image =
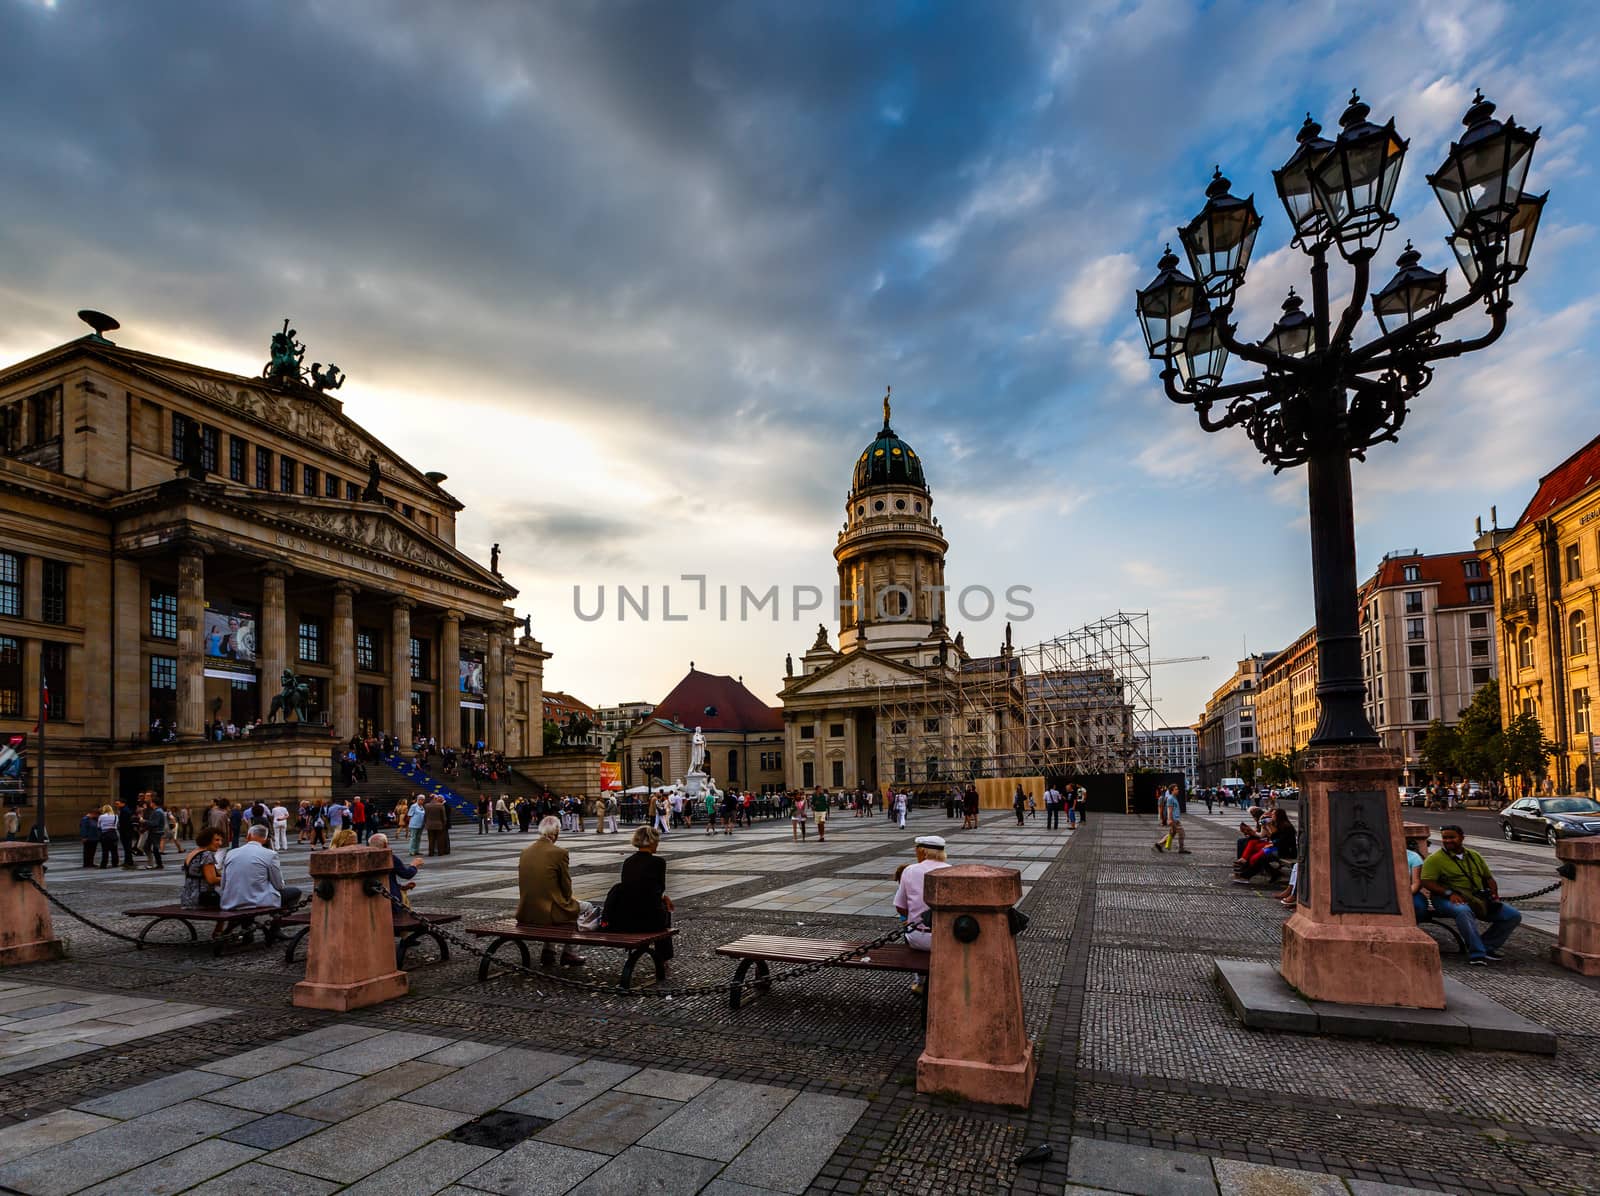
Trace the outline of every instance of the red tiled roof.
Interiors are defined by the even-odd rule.
[[[545,690],[543,694],[543,701],[546,714],[556,711],[565,713],[571,711],[590,718],[592,721],[595,717],[595,710],[580,700],[562,691]]]
[[[732,676],[710,674],[692,668],[674,689],[652,711],[653,718],[670,718],[687,727],[699,726],[708,731],[777,731],[783,728],[781,710],[768,706]],[[714,716],[704,713],[707,707],[716,708]]]
[[[1542,478],[1538,488],[1514,527],[1520,528],[1528,523],[1545,517],[1585,491],[1600,478],[1600,436],[1598,436]]]
[[[1418,565],[1419,581],[1439,583],[1437,602],[1440,607],[1468,605],[1467,594],[1468,580],[1465,563],[1478,561],[1475,552],[1468,552],[1426,555],[1392,556],[1383,561],[1374,577],[1362,589],[1362,601],[1372,590],[1418,584],[1405,581],[1404,568],[1409,565]],[[1487,584],[1487,578],[1472,578],[1473,583]]]

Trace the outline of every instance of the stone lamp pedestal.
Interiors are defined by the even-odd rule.
[[[1576,868],[1576,876],[1562,885],[1558,941],[1552,949],[1552,959],[1560,966],[1587,976],[1600,976],[1600,838],[1559,840],[1556,850],[1557,859]]]
[[[1306,753],[1301,775],[1300,865],[1297,882],[1297,910],[1283,926],[1280,974],[1308,1000],[1353,1005],[1406,1007],[1439,1010],[1446,1006],[1438,943],[1417,927],[1410,897],[1397,780],[1402,763],[1397,753],[1376,746],[1313,748]]]
[[[310,862],[312,890],[305,979],[293,986],[292,1004],[301,1007],[346,1011],[406,995],[409,985],[407,972],[396,969],[392,904],[386,893],[392,853],[385,847],[352,846],[313,853]],[[369,893],[369,884],[381,890]]]
[[[1036,1059],[1024,1025],[1019,958],[1006,913],[1022,896],[1019,871],[978,865],[961,865],[930,872],[926,878],[926,898],[931,910],[932,936],[926,1042],[917,1067],[917,1092],[950,1094],[969,1101],[1015,1107],[1028,1106],[1036,1073]]]
[[[26,881],[17,877],[16,870],[27,869],[43,885],[47,846],[39,843],[3,842],[0,846],[0,966],[62,958],[64,945],[53,933],[50,907],[44,895]]]

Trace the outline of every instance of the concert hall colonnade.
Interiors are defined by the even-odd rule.
[[[458,501],[441,487],[445,475],[418,471],[344,414],[339,399],[296,378],[269,382],[135,352],[91,334],[0,371],[0,736],[25,735],[30,768],[36,767],[36,722],[48,689],[46,785],[51,829],[69,833],[85,810],[139,789],[160,788],[170,804],[197,805],[253,779],[268,797],[327,795],[333,743],[366,731],[434,736],[441,745],[482,741],[514,758],[540,754],[544,649],[508,606],[517,590],[454,547]],[[328,735],[216,743],[209,728],[266,717],[286,669],[307,682],[314,722],[326,721]],[[178,732],[175,742],[153,742],[156,720]],[[299,752],[298,773],[284,762]]]

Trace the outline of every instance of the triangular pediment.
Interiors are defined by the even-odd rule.
[[[262,495],[254,498],[251,505],[257,513],[279,523],[325,539],[331,537],[353,550],[368,552],[438,572],[466,578],[479,585],[508,592],[509,588],[502,579],[450,546],[425,534],[388,510],[371,504],[354,505],[333,500],[302,499]]]
[[[800,697],[923,683],[925,679],[921,670],[869,651],[861,650],[845,654],[828,666],[810,675],[795,679],[784,690],[781,696],[785,701]]]

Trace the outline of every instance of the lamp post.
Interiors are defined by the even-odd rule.
[[[1369,298],[1370,271],[1384,234],[1399,224],[1391,209],[1407,146],[1390,121],[1380,127],[1354,92],[1331,141],[1308,115],[1274,184],[1292,228],[1291,242],[1308,256],[1311,308],[1291,289],[1278,322],[1257,342],[1240,341],[1231,318],[1261,223],[1252,196],[1241,201],[1218,169],[1201,212],[1178,231],[1192,277],[1168,248],[1151,283],[1136,293],[1136,309],[1151,357],[1163,362],[1162,387],[1173,402],[1193,407],[1206,432],[1241,427],[1274,471],[1306,465],[1316,629],[1318,722],[1300,768],[1302,803],[1295,914],[1284,924],[1281,974],[1295,990],[1316,1000],[1360,1005],[1444,1007],[1438,945],[1417,927],[1405,887],[1402,822],[1397,797],[1398,753],[1383,750],[1366,713],[1360,649],[1351,464],[1380,442],[1396,441],[1412,401],[1432,382],[1434,363],[1488,347],[1505,331],[1511,287],[1523,276],[1545,199],[1524,190],[1538,131],[1499,121],[1480,91],[1440,169],[1427,177],[1451,225],[1448,241],[1468,282],[1465,294],[1446,303],[1446,275],[1427,269],[1410,242],[1398,258],[1396,275],[1370,295],[1378,333],[1358,345],[1355,335]],[[1350,298],[1341,311],[1331,308],[1328,274],[1333,252],[1351,267]],[[1444,339],[1445,323],[1481,304],[1488,327],[1462,339]],[[1222,379],[1230,355],[1248,362],[1256,376],[1227,384]]]
[[[1469,284],[1466,294],[1445,304],[1446,277],[1421,266],[1421,255],[1408,243],[1393,278],[1370,297],[1379,335],[1358,346],[1353,339],[1368,299],[1370,270],[1385,231],[1399,224],[1390,209],[1408,143],[1396,134],[1392,120],[1381,126],[1369,122],[1369,109],[1354,93],[1332,142],[1308,115],[1289,159],[1273,178],[1292,227],[1292,243],[1310,257],[1311,313],[1291,289],[1280,319],[1259,342],[1240,341],[1230,317],[1261,223],[1252,196],[1240,201],[1218,169],[1201,212],[1178,232],[1194,277],[1184,274],[1169,247],[1151,284],[1136,293],[1136,308],[1151,358],[1163,361],[1162,384],[1171,401],[1193,407],[1206,432],[1241,426],[1274,471],[1304,464],[1307,468],[1317,642],[1320,715],[1311,746],[1376,744],[1379,740],[1365,713],[1357,613],[1354,526],[1350,465],[1378,443],[1396,440],[1411,401],[1432,381],[1434,362],[1487,347],[1504,332],[1512,285],[1523,275],[1546,197],[1523,190],[1538,132],[1498,119],[1480,91],[1463,120],[1467,130],[1429,180],[1453,228],[1448,239]],[[1328,275],[1330,250],[1347,260],[1353,274],[1350,300],[1340,312],[1330,310]],[[1469,339],[1444,340],[1439,330],[1447,321],[1481,303],[1489,319],[1488,329]],[[1231,354],[1259,371],[1252,379],[1224,385],[1222,375]]]

